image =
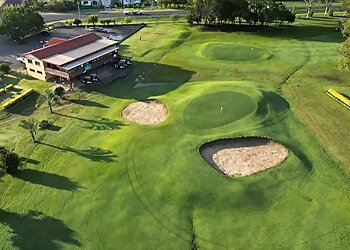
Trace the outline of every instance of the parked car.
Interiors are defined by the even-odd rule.
[[[17,55],[16,58],[17,61],[23,63],[25,63],[24,58],[19,55]]]
[[[94,31],[94,28],[90,27],[88,27],[90,28],[86,27],[85,30],[90,32]]]
[[[135,15],[142,15],[143,14],[142,11],[138,10],[136,10],[131,12]]]
[[[130,11],[129,10],[125,10],[123,11],[124,15],[130,15]]]
[[[40,32],[41,36],[48,36],[46,37],[51,36],[51,32],[47,31],[48,30],[44,30]]]
[[[106,33],[109,32],[105,29],[101,27],[95,27],[94,30],[101,33]]]
[[[107,37],[109,39],[115,41],[120,41],[124,38],[123,37],[122,35],[111,35]]]

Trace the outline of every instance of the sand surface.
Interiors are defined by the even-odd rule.
[[[122,110],[122,117],[126,120],[134,122],[140,124],[147,125],[158,124],[164,121],[165,121],[168,116],[168,111],[165,105],[162,103],[156,100],[148,100],[144,101],[140,101],[130,104]]]
[[[273,167],[284,161],[288,155],[288,150],[281,144],[268,139],[251,137],[252,138],[241,138],[224,140],[220,140],[203,145],[200,150],[201,154],[208,163],[220,172],[226,175],[233,177],[248,176],[253,174]]]

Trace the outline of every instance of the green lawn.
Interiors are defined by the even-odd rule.
[[[128,77],[108,86],[99,86],[86,93],[69,95],[72,104],[53,107],[57,114],[51,114],[42,106],[32,114],[15,112],[0,122],[0,142],[26,158],[26,168],[15,177],[7,175],[0,178],[0,244],[3,249],[181,249],[283,249],[347,249],[350,244],[349,153],[350,111],[324,93],[331,87],[348,94],[350,74],[337,71],[336,65],[339,58],[336,49],[343,37],[333,29],[337,24],[337,18],[325,19],[317,16],[310,20],[298,20],[295,25],[274,31],[240,32],[199,31],[196,27],[189,27],[184,24],[168,24],[150,25],[123,43],[121,47],[122,54],[134,57],[135,61]],[[221,138],[233,138],[242,136],[263,136],[277,140],[289,148],[289,156],[280,166],[248,177],[233,179],[222,175],[208,165],[199,153],[200,145]],[[154,97],[165,103],[169,110],[170,116],[164,123],[153,126],[138,125],[121,119],[121,111],[128,103]],[[28,116],[49,120],[55,125],[54,129],[38,131],[38,145],[31,144],[29,133],[18,128],[18,121]],[[209,44],[221,44],[229,61],[211,57],[202,50]],[[236,52],[237,48],[260,48],[263,52],[261,57],[243,61],[236,60],[243,52]],[[39,83],[30,80],[27,86],[39,84],[38,93],[44,89]],[[244,51],[250,59],[252,52],[248,49]],[[144,87],[134,88],[137,83]]]

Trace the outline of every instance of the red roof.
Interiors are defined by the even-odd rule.
[[[47,58],[48,57],[57,54],[63,53],[77,48],[94,42],[102,38],[98,35],[94,33],[89,33],[69,39],[62,42],[56,43],[52,45],[46,46],[42,48],[23,54],[23,56],[30,55],[31,55],[39,59]]]
[[[66,39],[58,38],[53,38],[49,40],[49,41],[45,43],[44,47],[46,47],[56,44],[61,43],[66,41]]]

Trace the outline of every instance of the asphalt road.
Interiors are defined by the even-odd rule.
[[[164,16],[175,14],[182,16],[187,14],[187,10],[153,10],[155,11],[149,10],[145,10],[144,12],[143,10],[143,15],[129,15],[133,18],[147,17]],[[49,22],[78,18],[79,16],[78,12],[71,12],[69,13],[41,13],[46,23]],[[116,11],[112,11],[94,12],[92,9],[91,12],[87,13],[88,12],[81,12],[80,18],[84,19],[85,18],[92,13],[93,13],[99,16],[99,18],[111,18],[124,17],[127,15],[124,15],[122,10]]]

